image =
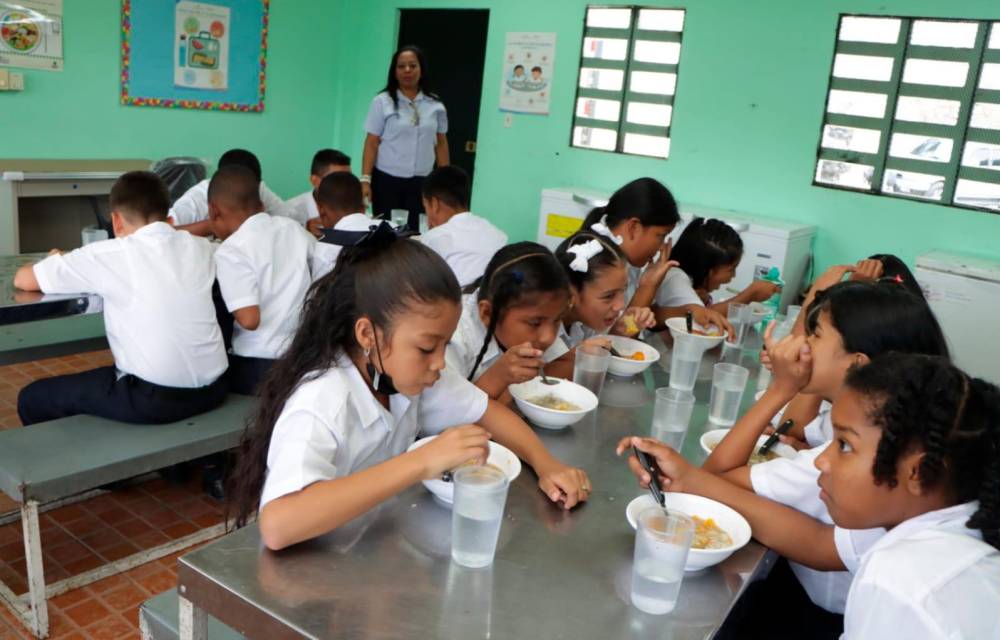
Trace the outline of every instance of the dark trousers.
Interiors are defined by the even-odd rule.
[[[261,384],[266,377],[275,360],[271,359],[247,357],[230,354],[228,374],[230,391],[244,395],[257,395]]]
[[[372,205],[374,214],[384,219],[389,219],[391,209],[406,209],[409,213],[407,225],[411,231],[419,231],[419,215],[423,212],[422,193],[422,188],[424,177],[400,178],[374,168],[371,179]]]
[[[127,374],[119,379],[115,367],[109,366],[80,373],[53,377],[36,381],[23,388],[18,397],[18,414],[24,426],[80,414],[87,414],[118,421],[139,424],[161,424],[175,422],[208,411],[222,404],[227,392],[225,374],[210,385],[198,388],[180,388],[157,385]]]

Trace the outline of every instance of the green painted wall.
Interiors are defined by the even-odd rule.
[[[930,248],[1000,256],[1000,215],[965,211],[922,203],[838,191],[810,186],[839,12],[1000,19],[1000,5],[994,0],[907,0],[818,2],[797,0],[650,0],[644,5],[688,8],[672,131],[672,148],[669,160],[646,159],[570,148],[568,144],[586,0],[502,0],[413,0],[354,2],[346,7],[337,31],[352,65],[337,74],[339,119],[334,140],[360,158],[364,116],[371,96],[381,87],[395,41],[398,8],[491,8],[491,15],[480,122],[473,209],[493,219],[515,238],[534,238],[542,187],[583,186],[612,190],[636,176],[651,175],[665,182],[683,202],[804,221],[820,226],[816,247],[819,266],[855,259],[876,252],[893,251],[910,260]],[[546,117],[517,115],[508,130],[497,107],[504,37],[507,31],[555,31],[558,35],[552,114]],[[434,74],[448,72],[439,65]]]
[[[0,142],[0,158],[160,158],[175,155],[193,155],[213,162],[228,148],[245,145],[260,156],[266,182],[282,196],[289,197],[307,189],[309,161],[317,148],[331,144],[334,128],[334,84],[331,70],[322,68],[336,34],[341,3],[327,2],[307,3],[303,0],[275,0],[271,4],[265,113],[260,114],[215,112],[125,106],[119,105],[120,33],[120,0],[65,0],[64,4],[65,36],[65,68],[64,72],[25,71],[25,92],[0,94],[0,118],[4,133]]]

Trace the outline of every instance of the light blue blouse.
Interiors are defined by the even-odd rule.
[[[373,99],[367,116],[365,126],[368,133],[379,136],[381,140],[376,159],[376,168],[391,175],[402,178],[427,175],[434,169],[436,136],[447,132],[448,124],[445,106],[439,101],[420,92],[413,101],[397,91],[398,109],[387,92],[381,92]]]

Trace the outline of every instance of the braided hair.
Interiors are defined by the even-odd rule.
[[[375,234],[373,240],[342,249],[334,270],[311,285],[305,300],[298,329],[289,347],[271,368],[260,390],[258,407],[248,422],[242,438],[234,471],[231,477],[226,519],[235,510],[235,527],[243,527],[256,512],[264,485],[271,436],[285,404],[301,383],[317,377],[335,366],[339,357],[355,355],[362,350],[356,339],[355,324],[361,316],[369,318],[374,326],[381,328],[388,341],[398,317],[418,303],[437,303],[443,301],[460,304],[461,298],[460,288],[454,273],[437,253],[413,240],[397,239],[390,233]]]
[[[490,320],[483,343],[468,377],[471,382],[483,359],[503,314],[513,307],[530,305],[534,300],[530,299],[537,294],[560,292],[569,294],[568,279],[565,272],[550,250],[538,243],[525,241],[508,245],[500,249],[489,262],[482,277],[467,287],[466,293],[476,292],[478,301],[488,300],[491,305]]]
[[[898,461],[901,456],[916,449],[924,452],[919,467],[919,480],[923,488],[945,487],[959,504],[978,500],[979,508],[967,523],[967,527],[981,530],[985,541],[1000,549],[1000,389],[989,382],[968,376],[944,358],[924,355],[892,353],[876,358],[869,365],[852,369],[846,380],[846,386],[870,399],[869,418],[883,430],[872,471],[875,483],[895,487]]]

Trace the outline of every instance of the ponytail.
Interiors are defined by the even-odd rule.
[[[594,224],[603,220],[607,227],[613,230],[622,223],[634,217],[645,227],[656,226],[674,227],[680,220],[678,206],[671,192],[661,182],[649,177],[644,177],[632,181],[618,189],[611,197],[607,206],[593,208],[584,219],[583,228],[588,229]]]

